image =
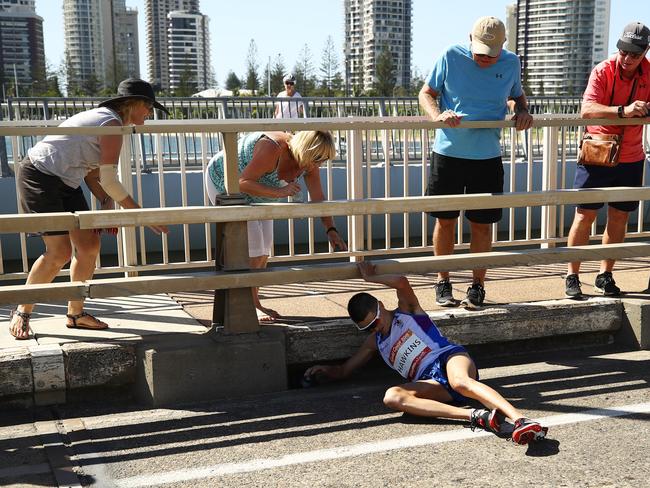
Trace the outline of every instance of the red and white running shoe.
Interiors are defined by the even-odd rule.
[[[513,442],[521,445],[525,445],[533,441],[539,440],[544,438],[548,432],[548,428],[543,426],[538,422],[523,417],[515,421],[512,437]]]

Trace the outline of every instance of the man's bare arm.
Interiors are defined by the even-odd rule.
[[[408,280],[405,276],[396,274],[377,274],[375,265],[368,261],[364,261],[357,264],[361,274],[365,281],[382,284],[395,289],[397,296],[399,309],[406,312],[413,313],[424,313],[415,294]]]
[[[438,98],[438,93],[425,83],[422,87],[419,93],[418,98],[420,105],[425,112],[431,119],[435,121],[441,113],[437,98]]]

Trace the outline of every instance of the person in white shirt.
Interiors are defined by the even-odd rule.
[[[114,202],[127,209],[141,208],[117,178],[117,165],[123,141],[123,135],[74,135],[49,135],[30,149],[18,169],[16,178],[22,212],[26,214],[57,212],[74,212],[90,210],[81,186],[82,180],[99,201],[101,209],[114,209]],[[38,233],[44,242],[45,252],[32,264],[26,284],[42,284],[51,282],[66,263],[70,262],[70,281],[85,281],[92,278],[100,248],[100,231],[89,229],[76,229],[69,231],[47,231]],[[154,90],[149,83],[141,79],[129,78],[119,83],[117,96],[102,102],[98,107],[76,114],[62,123],[59,127],[86,127],[142,125],[147,117],[152,116],[154,108],[168,112],[155,98]],[[70,300],[67,307],[66,326],[72,328],[98,330],[107,328],[108,324],[84,311],[84,300]],[[30,339],[30,321],[34,304],[19,304],[10,314],[9,332],[17,340]],[[165,225],[150,225],[151,229],[158,234],[169,232]]]
[[[296,100],[283,100],[275,104],[275,109],[274,118],[298,118],[305,117],[304,103]],[[283,79],[285,90],[277,94],[277,98],[292,98],[290,99],[302,98],[301,94],[295,90],[295,86],[296,80],[293,74],[286,74]]]

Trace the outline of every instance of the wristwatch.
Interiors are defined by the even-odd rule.
[[[624,106],[622,105],[618,107],[618,117],[620,118],[624,118]]]

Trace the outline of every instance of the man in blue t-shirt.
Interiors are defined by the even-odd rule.
[[[484,193],[501,193],[503,189],[503,172],[500,143],[500,129],[472,129],[456,128],[464,121],[504,120],[509,107],[513,110],[516,130],[531,128],[532,118],[528,111],[526,98],[521,86],[520,65],[518,56],[502,48],[506,39],[504,23],[494,17],[482,17],[474,24],[469,44],[451,46],[439,57],[419,94],[420,105],[433,121],[443,122],[450,127],[437,130],[431,161],[431,168],[427,195],[442,195]],[[491,225],[501,219],[502,209],[484,209],[465,211],[471,227],[471,241],[470,248],[472,252],[487,252],[491,250]],[[437,219],[433,233],[434,255],[452,255],[459,211],[430,212]],[[461,305],[470,308],[481,307],[485,297],[484,282],[486,269],[474,269],[473,280]],[[456,306],[448,272],[440,272],[436,290],[436,302],[442,306]]]

